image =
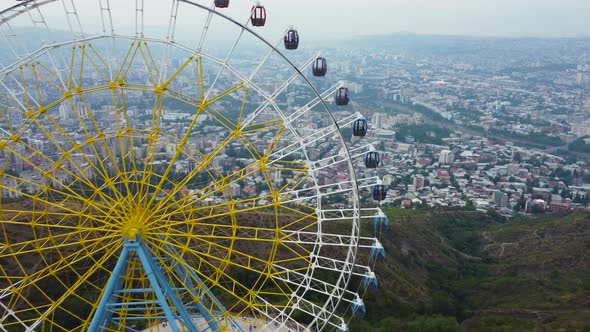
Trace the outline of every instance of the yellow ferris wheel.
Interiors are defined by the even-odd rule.
[[[369,124],[349,103],[351,94],[342,82],[327,84],[332,76],[325,58],[299,46],[299,31],[289,27],[275,45],[262,37],[269,9],[261,4],[225,0],[205,1],[165,0],[23,0],[0,14],[0,331],[253,331],[286,331],[347,330],[347,319],[365,314],[362,292],[378,285],[372,266],[385,255],[377,236],[387,227],[387,219],[378,207],[360,209],[359,202],[364,191],[373,201],[384,201],[387,190],[376,175],[383,155],[363,140]],[[332,113],[329,103],[340,111]],[[321,94],[314,86],[326,88]],[[293,59],[284,56],[283,47]]]

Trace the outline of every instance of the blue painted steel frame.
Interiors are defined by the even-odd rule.
[[[186,284],[182,286],[192,290],[197,290],[199,295],[193,306],[186,306],[177,296],[177,291],[181,288],[174,288],[159,267],[153,256],[144,246],[140,240],[134,241],[128,240],[124,243],[123,248],[92,319],[88,331],[92,332],[105,330],[110,322],[115,323],[120,319],[113,319],[113,313],[117,312],[118,308],[126,307],[127,312],[136,310],[127,306],[142,304],[138,302],[129,303],[121,302],[116,302],[116,294],[129,293],[140,293],[153,292],[157,300],[149,304],[157,304],[164,314],[157,319],[168,319],[170,328],[175,332],[181,331],[175,322],[180,321],[185,329],[191,332],[199,332],[192,322],[192,317],[201,317],[206,320],[208,326],[205,330],[220,331],[218,320],[229,320],[232,328],[238,331],[244,331],[227,312],[223,306],[202,281],[193,271],[184,269],[178,264],[183,261],[180,255],[174,264],[173,269],[177,278]],[[128,262],[132,253],[136,254],[150,283],[152,288],[126,289],[122,288],[124,280],[127,274]],[[221,310],[209,311],[200,303],[205,295],[217,305]],[[202,316],[189,315],[187,309],[197,309]],[[195,286],[190,277],[200,285]],[[170,247],[172,253],[177,254],[176,250]],[[138,320],[143,318],[134,318]]]
[[[243,330],[227,312],[221,303],[212,293],[207,286],[196,274],[193,270],[182,269],[177,262],[174,265],[174,270],[179,278],[191,289],[198,289],[202,294],[198,297],[202,300],[206,293],[220,310],[218,316],[230,320],[230,324],[235,331],[243,332]],[[208,322],[214,322],[213,318],[203,306],[197,301],[196,304],[198,311],[206,318]],[[175,257],[181,257],[175,248],[169,245],[165,248],[171,251]],[[186,272],[195,280],[199,283],[200,287],[195,287],[192,283],[191,279],[187,277]]]

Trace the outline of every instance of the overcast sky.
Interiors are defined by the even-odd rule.
[[[289,25],[294,25],[307,34],[310,39],[325,39],[331,36],[349,36],[408,32],[426,34],[444,34],[490,36],[533,36],[537,37],[590,36],[590,0],[362,0],[266,0],[262,2],[267,8],[269,17],[268,22],[267,33],[282,30]],[[252,4],[251,0],[231,0],[229,13],[233,16],[240,15]],[[153,13],[169,13],[169,1],[155,0],[149,5],[156,9]],[[18,3],[13,0],[1,0],[3,6]],[[98,0],[76,0],[88,3],[90,1],[95,5]],[[118,2],[130,0],[114,0]],[[201,2],[208,2],[203,0],[194,0]]]

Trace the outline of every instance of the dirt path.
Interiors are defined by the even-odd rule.
[[[438,237],[441,242],[442,245],[458,254],[464,258],[470,260],[477,260],[481,261],[482,259],[481,257],[473,256],[462,252],[451,246],[447,244],[445,238],[440,235],[436,233],[432,233],[437,237]]]
[[[502,257],[504,253],[507,246],[514,246],[518,247],[518,242],[504,243],[499,243],[495,241],[488,236],[487,232],[483,232],[482,235],[484,239],[490,243],[485,245],[483,249],[485,251],[492,247],[497,246],[499,246],[500,250],[500,251],[497,257]]]

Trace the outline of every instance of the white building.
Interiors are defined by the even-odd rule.
[[[382,125],[383,115],[382,113],[374,113],[372,118],[372,122],[373,128],[378,129],[382,129],[383,123]]]
[[[439,161],[440,164],[449,165],[453,163],[455,157],[452,151],[448,150],[444,149],[446,150],[442,150],[440,154]]]
[[[65,103],[61,103],[59,107],[59,112],[61,120],[64,121],[70,119],[70,118],[73,114],[73,109],[71,103],[67,102],[63,102]]]

